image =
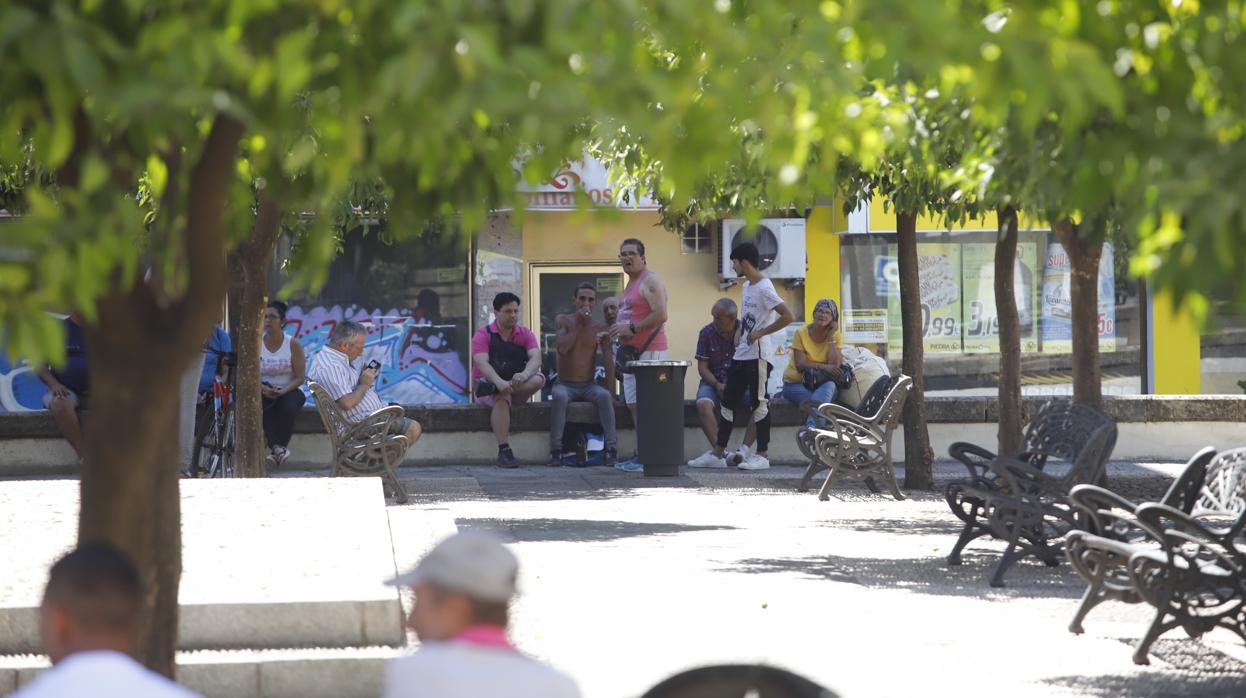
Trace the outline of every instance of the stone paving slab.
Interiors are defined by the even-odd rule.
[[[404,641],[397,592],[381,583],[396,573],[388,519],[379,479],[309,478],[301,479],[182,481],[184,568],[181,589],[180,646],[185,649],[252,647],[399,645]],[[36,611],[51,563],[75,543],[79,485],[72,480],[0,482],[0,546],[9,562],[0,569],[0,653],[39,652]]]

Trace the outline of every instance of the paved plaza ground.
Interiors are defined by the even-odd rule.
[[[1175,631],[1155,644],[1149,668],[1131,664],[1132,646],[1153,616],[1148,607],[1108,603],[1091,612],[1084,636],[1071,635],[1066,628],[1084,586],[1066,563],[1055,570],[1025,561],[1011,569],[1004,589],[991,589],[986,581],[1000,544],[982,541],[967,549],[964,566],[949,568],[943,560],[960,529],[940,495],[914,492],[908,501],[896,501],[847,484],[825,502],[794,490],[802,468],[777,466],[766,472],[689,471],[677,478],[646,478],[608,468],[405,467],[400,474],[413,495],[409,504],[386,506],[395,560],[404,569],[453,530],[489,529],[506,538],[522,561],[521,595],[514,612],[514,637],[521,648],[573,674],[587,698],[632,698],[672,673],[705,664],[745,662],[774,664],[810,677],[846,698],[989,695],[1026,696],[1246,696],[1246,646],[1235,637],[1213,633],[1196,642]],[[263,675],[283,679],[265,684],[263,695],[376,695],[384,660],[404,650],[378,648],[265,652],[261,655],[183,652],[183,677],[204,688],[229,683],[217,662],[276,660]],[[1156,498],[1181,464],[1112,463],[1108,468],[1113,488],[1132,498]],[[365,574],[320,563],[311,575]],[[960,474],[952,464],[936,464],[940,483]],[[279,480],[310,478],[323,473],[289,472]],[[202,482],[195,492],[208,497],[214,483]],[[290,586],[292,600],[304,585]]]
[[[540,466],[511,471],[480,467],[414,469],[413,504],[389,508],[399,565],[427,536],[404,525],[431,516],[465,529],[489,529],[504,535],[522,560],[524,593],[515,613],[515,635],[521,647],[571,672],[589,698],[635,696],[670,673],[708,663],[765,662],[803,673],[848,698],[933,695],[1086,696],[1246,696],[1246,650],[1236,638],[1214,635],[1195,642],[1177,630],[1155,644],[1151,667],[1136,667],[1130,660],[1132,645],[1151,619],[1149,607],[1109,603],[1092,612],[1081,637],[1065,629],[1085,586],[1066,564],[1056,569],[1021,562],[1009,573],[1007,589],[991,589],[986,582],[998,545],[985,542],[969,547],[962,567],[948,567],[943,560],[960,528],[940,496],[925,492],[901,503],[849,485],[826,502],[793,491],[801,470],[779,466],[764,474],[697,470],[677,479],[646,479],[604,468],[548,469]],[[1115,487],[1136,497],[1160,495],[1177,464],[1112,464]],[[941,480],[957,472],[949,466],[938,469]]]

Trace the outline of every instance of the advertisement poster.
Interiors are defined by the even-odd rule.
[[[995,300],[995,243],[970,243],[963,246],[963,284],[964,296],[963,337],[965,353],[994,353],[999,351],[999,322]],[[1017,248],[1017,256],[1014,268],[1014,295],[1019,317],[1021,352],[1038,352],[1039,346],[1036,318],[1038,314],[1037,270],[1037,244],[1021,242]]]
[[[960,244],[934,243],[919,243],[917,247],[923,321],[924,350],[928,353],[961,353],[961,248]],[[888,352],[902,353],[902,332],[898,279],[892,283],[894,287],[888,292]],[[889,256],[896,257],[896,244],[889,244]]]
[[[1071,264],[1062,246],[1056,242],[1050,242],[1047,247],[1041,298],[1041,332],[1043,353],[1070,353],[1072,349],[1071,328]],[[1105,243],[1099,264],[1098,309],[1099,347],[1101,352],[1116,351],[1114,264],[1114,251],[1110,243]]]
[[[884,309],[845,309],[843,313],[841,328],[844,340],[847,344],[885,344],[888,340],[888,311]]]

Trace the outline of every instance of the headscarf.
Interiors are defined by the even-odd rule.
[[[820,311],[826,311],[830,313],[833,321],[839,322],[839,311],[836,303],[833,299],[825,298],[817,301],[813,311],[815,315]]]

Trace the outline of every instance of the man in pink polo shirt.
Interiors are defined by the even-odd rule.
[[[505,696],[512,698],[580,698],[575,681],[548,665],[523,655],[511,643],[507,635],[511,600],[517,592],[518,561],[513,554],[492,535],[471,531],[454,534],[433,548],[413,570],[388,582],[393,586],[412,586],[416,599],[408,623],[422,642],[419,650],[411,655],[392,660],[388,665],[384,698],[399,698],[407,696],[437,696],[441,698]]]
[[[522,403],[540,390],[546,381],[540,370],[541,357],[538,340],[532,331],[519,325],[520,298],[513,293],[504,292],[496,295],[493,301],[496,317],[495,321],[479,329],[472,338],[471,347],[475,393],[477,402],[491,407],[491,425],[498,444],[498,466],[505,468],[518,468],[518,462],[508,443],[511,405],[515,402]]]

